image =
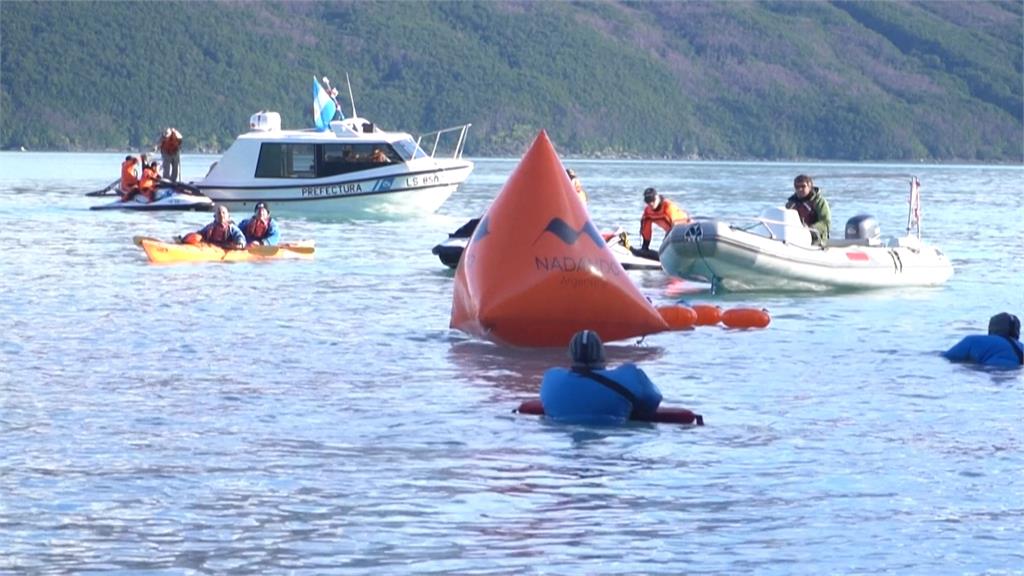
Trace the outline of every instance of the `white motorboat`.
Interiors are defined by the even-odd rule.
[[[154,201],[149,201],[143,194],[138,194],[128,201],[118,199],[111,202],[90,207],[90,210],[162,211],[212,211],[213,203],[209,198],[201,194],[194,188],[186,184],[179,183],[161,182],[154,196]],[[117,194],[116,185],[110,188],[110,194]],[[108,195],[92,193],[93,196]]]
[[[612,232],[604,232],[602,236],[615,257],[625,270],[660,270],[661,266],[657,258],[657,253],[652,250],[644,251],[630,247],[628,237],[621,227]],[[448,239],[434,246],[431,252],[437,256],[443,264],[453,269],[457,267],[459,260],[479,222],[480,218],[474,218],[467,222],[457,230],[449,235]]]
[[[462,155],[469,124],[443,129],[415,138],[408,133],[384,131],[372,122],[357,116],[331,121],[335,108],[328,99],[329,113],[323,121],[315,115],[318,129],[282,130],[280,116],[277,112],[258,112],[250,118],[250,132],[241,135],[213,166],[203,180],[194,184],[208,197],[233,209],[250,210],[256,202],[264,201],[271,205],[275,213],[318,215],[348,218],[421,215],[435,212],[470,174],[475,166]],[[314,112],[323,100],[319,83],[314,79]],[[449,154],[437,152],[448,143]]]
[[[930,286],[943,284],[953,275],[953,268],[948,258],[938,249],[923,242],[920,237],[919,181],[915,178],[911,180],[910,206],[906,235],[882,239],[877,221],[869,215],[859,215],[849,219],[845,228],[845,238],[831,238],[825,247],[813,244],[809,230],[803,226],[796,211],[782,208],[767,208],[751,226],[740,227],[715,219],[698,220],[673,227],[660,247],[661,265],[668,274],[685,279],[708,281],[714,288],[732,291],[759,290],[802,290],[867,289],[906,286]]]

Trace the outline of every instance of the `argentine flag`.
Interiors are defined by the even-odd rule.
[[[329,127],[330,122],[334,118],[336,110],[336,104],[330,96],[314,76],[313,87],[313,115],[316,129],[319,131],[326,131]]]

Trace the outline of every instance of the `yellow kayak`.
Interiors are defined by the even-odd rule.
[[[280,244],[275,246],[252,246],[246,249],[228,250],[209,244],[183,244],[164,242],[151,237],[137,236],[133,239],[135,244],[143,249],[150,262],[160,264],[186,262],[229,262],[283,259],[312,259],[315,251],[315,243],[311,240]]]

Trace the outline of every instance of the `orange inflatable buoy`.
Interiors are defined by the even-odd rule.
[[[721,315],[721,320],[724,325],[731,328],[764,328],[768,326],[771,320],[767,311],[763,309],[747,308],[734,308],[724,311]]]
[[[197,245],[202,242],[202,236],[198,233],[192,232],[185,235],[182,240],[182,244]]]
[[[697,314],[693,309],[686,306],[678,305],[671,305],[657,307],[658,312],[672,330],[681,330],[691,328],[696,324],[697,318]]]
[[[720,322],[722,314],[721,308],[719,306],[710,304],[695,304],[690,307],[695,311],[697,317],[695,324],[698,325],[714,325]]]
[[[450,326],[478,337],[516,346],[566,346],[573,334],[584,329],[594,330],[606,341],[622,340],[668,330],[665,320],[629,278],[592,222],[584,205],[580,201],[545,131],[541,131],[487,210],[466,247],[456,270]]]

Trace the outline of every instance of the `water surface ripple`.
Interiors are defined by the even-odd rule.
[[[542,372],[566,361],[565,351],[503,349],[448,329],[453,275],[430,254],[431,246],[487,207],[517,162],[481,159],[467,184],[436,215],[412,221],[351,222],[281,219],[286,238],[316,238],[315,261],[151,267],[130,241],[134,234],[166,237],[199,227],[208,214],[98,214],[82,192],[103,187],[117,173],[118,155],[0,153],[0,212],[9,245],[0,275],[0,573],[379,574],[1024,574],[1024,435],[1021,373],[950,365],[936,355],[1003,309],[1024,315],[1024,188],[1021,167],[569,161],[590,193],[592,218],[600,229],[620,225],[637,234],[641,189],[653,185],[695,214],[738,220],[785,199],[797,172],[814,174],[828,196],[837,227],[858,212],[873,213],[888,235],[906,225],[906,175],[916,174],[923,183],[925,237],[951,256],[957,273],[946,287],[845,294],[696,295],[687,299],[767,307],[774,322],[763,332],[705,328],[610,345],[609,360],[640,362],[666,395],[665,404],[690,407],[707,418],[703,429],[640,424],[617,428],[562,426],[510,412],[520,401],[536,396]],[[630,273],[645,295],[660,304],[673,301],[661,272]],[[185,157],[185,177],[200,177],[214,157]]]

